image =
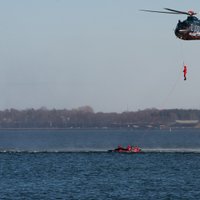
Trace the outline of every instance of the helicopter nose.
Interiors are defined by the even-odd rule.
[[[181,34],[180,29],[176,28],[174,32],[175,34],[178,38],[182,38],[182,32]]]
[[[179,38],[185,40],[187,40],[188,34],[188,29],[180,28],[176,28],[175,31],[175,35]]]
[[[177,27],[174,32],[175,32],[175,35],[179,34],[179,29]]]

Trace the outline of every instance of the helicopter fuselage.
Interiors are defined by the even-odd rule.
[[[193,16],[187,16],[189,17],[185,20],[181,22],[180,19],[176,27],[175,31],[175,35],[179,38],[183,40],[200,40],[200,21],[197,17]]]

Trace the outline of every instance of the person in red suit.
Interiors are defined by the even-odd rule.
[[[184,64],[183,74],[184,72],[184,80],[186,80],[187,68],[186,64],[185,66]]]

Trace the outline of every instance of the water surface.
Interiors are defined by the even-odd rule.
[[[27,199],[25,200],[34,199],[42,200],[57,199],[77,199],[84,200],[93,199],[97,200],[114,199],[123,199],[129,200],[136,199],[140,200],[186,199],[195,200],[199,199],[200,193],[200,153],[155,153],[133,154],[105,153],[27,153],[22,152],[20,153],[0,153],[0,189],[1,199],[14,199],[18,200]]]
[[[129,200],[135,199],[140,200],[172,200],[176,199],[195,200],[199,199],[200,193],[200,132],[197,130],[178,130],[174,131],[146,130],[141,131],[131,130],[16,130],[0,130],[0,199],[13,200],[28,200],[30,199],[47,200],[51,199],[90,200],[120,199]],[[129,144],[134,145],[139,145],[144,152],[140,154],[112,153],[107,153],[107,150],[115,148],[119,144],[125,146]]]
[[[136,145],[140,146],[143,150],[148,151],[148,150],[153,151],[200,151],[200,130],[191,130],[174,130],[170,131],[158,130],[92,130],[16,130],[8,130],[0,131],[0,151],[35,151],[39,152],[43,151],[54,152],[61,152],[104,151],[115,148],[118,145],[127,146],[128,144],[132,145]]]

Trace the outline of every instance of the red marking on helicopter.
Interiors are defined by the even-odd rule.
[[[191,9],[190,11],[189,9],[188,13],[190,16],[195,15],[197,14],[193,11]]]

